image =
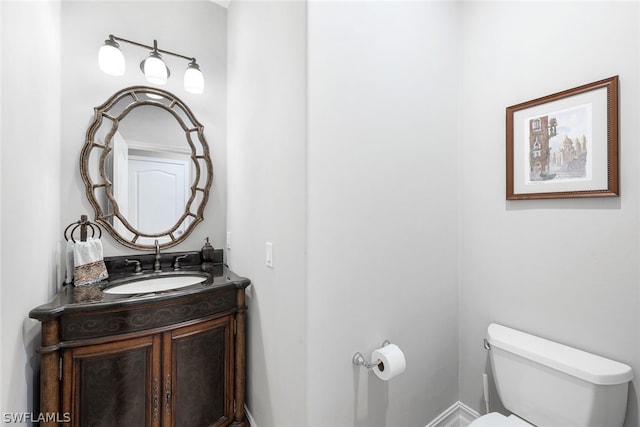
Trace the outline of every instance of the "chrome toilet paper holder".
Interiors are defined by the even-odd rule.
[[[356,352],[353,356],[352,361],[354,365],[357,365],[365,367],[367,369],[371,369],[376,366],[380,364],[382,362],[379,360],[374,361],[376,362],[369,362],[366,360],[361,352]],[[381,347],[384,347],[392,343],[388,340],[386,340],[382,343]]]

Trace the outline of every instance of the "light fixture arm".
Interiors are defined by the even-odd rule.
[[[196,58],[187,56],[177,53],[157,48],[157,40],[154,40],[154,45],[152,46],[147,45],[126,39],[109,34],[109,40],[114,41],[123,42],[147,49],[181,58],[194,62],[196,62]]]

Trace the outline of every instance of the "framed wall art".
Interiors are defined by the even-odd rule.
[[[618,196],[618,75],[608,78],[506,108],[507,200]]]

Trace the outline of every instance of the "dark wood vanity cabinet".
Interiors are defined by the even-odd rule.
[[[170,360],[163,363],[163,375],[166,387],[171,380],[174,396],[171,409],[167,403],[170,399],[165,393],[165,413],[172,413],[172,424],[165,423],[166,426],[226,425],[233,417],[234,404],[233,387],[234,362],[233,351],[233,317],[227,317],[212,321],[202,325],[196,325],[175,330],[164,335],[163,351],[167,354],[171,354]]]
[[[161,336],[156,335],[104,344],[90,345],[64,350],[63,354],[62,397],[62,411],[69,415],[71,426],[159,426],[160,416]]]
[[[45,426],[100,427],[207,427],[220,426],[249,427],[244,411],[244,381],[245,323],[244,286],[168,298],[113,307],[108,304],[101,310],[73,311],[43,322],[41,385],[41,413],[59,413],[58,421],[40,424]]]
[[[63,351],[64,382],[62,388],[63,412],[79,415],[70,419],[72,427],[91,426],[225,426],[233,419],[234,399],[233,392],[234,354],[233,315],[220,318],[201,322],[158,334],[104,344],[90,345],[69,349]]]

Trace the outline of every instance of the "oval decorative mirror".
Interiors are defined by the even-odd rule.
[[[160,89],[143,86],[135,86],[119,91],[94,110],[94,118],[87,131],[85,144],[81,152],[80,169],[87,196],[96,213],[96,220],[120,243],[134,249],[154,249],[156,239],[163,248],[171,247],[186,239],[203,217],[213,177],[212,165],[203,127],[184,103],[171,93]]]

